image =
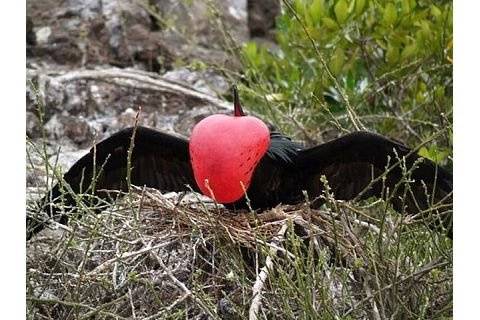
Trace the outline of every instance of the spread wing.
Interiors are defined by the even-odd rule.
[[[308,149],[300,151],[296,160],[298,188],[306,190],[311,200],[321,195],[325,185],[321,180],[321,176],[325,176],[335,198],[341,200],[365,199],[373,196],[385,198],[389,196],[395,210],[409,214],[414,214],[426,211],[433,207],[439,209],[434,212],[436,217],[442,217],[440,221],[451,236],[452,199],[453,179],[451,174],[427,159],[422,159],[418,162],[421,157],[405,146],[381,136],[365,132],[356,132],[330,142]],[[411,170],[410,183],[405,184],[403,169]]]
[[[180,191],[189,190],[187,184],[194,190],[198,191],[191,167],[187,140],[144,127],[125,129],[98,143],[90,152],[75,163],[64,176],[64,180],[74,193],[91,193],[104,198],[108,194],[101,190],[127,190],[128,153],[132,143],[132,134],[135,133],[130,161],[130,182],[134,185],[156,188],[162,191]],[[58,208],[47,200],[53,198],[53,204],[62,201],[66,204],[72,205],[76,203],[70,193],[61,192],[62,187],[58,183],[42,201],[46,204],[44,208],[52,218],[60,215]],[[44,228],[44,223],[32,217],[27,219],[27,232],[28,238]],[[60,216],[60,223],[67,223],[67,216]]]

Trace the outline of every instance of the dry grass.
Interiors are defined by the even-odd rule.
[[[73,216],[68,228],[45,231],[27,244],[27,287],[28,317],[34,319],[123,319],[164,319],[247,318],[252,308],[258,312],[258,318],[322,318],[329,319],[368,318],[381,319],[391,315],[410,318],[432,318],[451,315],[452,261],[451,241],[428,231],[421,225],[405,228],[403,219],[387,210],[381,201],[364,206],[332,201],[320,210],[309,209],[308,203],[295,206],[280,206],[264,213],[240,212],[234,214],[219,206],[197,200],[194,195],[162,194],[157,190],[135,188],[134,192],[100,214],[87,210],[77,219]],[[252,299],[252,289],[255,285],[262,299]],[[265,282],[258,281],[263,270]],[[259,305],[251,307],[254,300]]]

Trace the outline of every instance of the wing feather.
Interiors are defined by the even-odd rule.
[[[127,190],[127,167],[128,151],[130,147],[132,134],[136,132],[131,157],[131,184],[156,188],[162,191],[184,191],[189,190],[186,185],[190,185],[194,190],[199,191],[194,179],[189,157],[188,140],[143,127],[131,128],[123,130],[100,142],[72,166],[64,176],[64,182],[68,183],[72,191],[76,193],[93,191],[92,181],[94,176],[98,176],[94,185],[96,195],[105,198],[108,194],[100,190]],[[28,237],[43,229],[44,225],[33,218],[27,218],[27,227]],[[61,194],[61,189],[58,184],[51,189],[49,198],[41,200],[44,204],[47,199],[58,199]],[[55,205],[48,204],[45,208],[48,214],[52,217],[60,215]],[[64,195],[63,200],[67,205],[74,205],[75,201],[71,195]],[[68,217],[61,217],[60,221],[65,224]]]
[[[373,196],[385,198],[387,187],[394,209],[401,212],[405,210],[407,214],[416,214],[433,206],[442,207],[438,216],[442,216],[442,223],[451,235],[452,200],[453,178],[451,174],[431,161],[420,157],[412,150],[401,144],[381,136],[366,132],[357,132],[312,148],[299,151],[295,162],[297,175],[297,179],[300,183],[299,188],[307,191],[311,199],[320,196],[324,189],[324,184],[321,180],[321,176],[325,176],[336,199],[343,200],[364,199]],[[411,182],[406,185],[402,168],[411,171]],[[318,198],[317,205],[321,204],[324,200]]]

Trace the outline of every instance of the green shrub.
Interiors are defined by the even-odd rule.
[[[333,128],[339,131],[366,129],[376,131],[415,146],[426,141],[432,141],[421,150],[422,154],[443,164],[450,164],[452,111],[452,1],[378,0],[331,1],[319,0],[283,1],[283,14],[277,18],[276,45],[273,49],[250,41],[242,48],[247,85],[241,88],[250,106],[289,133],[301,139],[307,134],[315,141],[322,140],[321,134]]]

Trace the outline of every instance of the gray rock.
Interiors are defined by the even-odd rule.
[[[60,149],[60,152],[51,156],[49,160],[50,165],[63,173],[67,172],[74,163],[89,152],[90,148],[83,149],[77,150],[73,150],[69,148]]]
[[[47,26],[46,27],[42,27],[36,30],[35,34],[36,36],[36,40],[37,44],[42,45],[48,43],[48,39],[50,36],[52,32],[51,28]]]
[[[246,0],[226,0],[228,1],[215,0],[211,2],[205,1],[198,1],[186,2],[171,0],[155,0],[151,2],[158,8],[163,19],[167,21],[172,26],[169,31],[176,34],[185,40],[189,40],[209,48],[219,48],[225,39],[225,32],[230,34],[235,41],[239,43],[246,41],[248,39],[247,16],[247,5]]]
[[[231,319],[235,316],[235,312],[234,308],[229,300],[225,298],[221,298],[218,302],[217,308],[218,312],[222,319]]]
[[[26,21],[26,37],[27,51],[27,55],[29,55],[29,46],[34,46],[36,43],[36,35],[34,31],[34,25],[32,20],[31,17],[27,16]]]
[[[69,15],[81,17],[83,20],[92,20],[96,18],[101,14],[102,6],[105,1],[97,0],[68,0],[64,2],[65,7],[68,11]]]
[[[270,39],[268,40],[274,40],[275,19],[281,13],[280,0],[264,0],[262,1],[248,0],[248,21],[249,31],[250,37]]]
[[[28,133],[32,138],[39,137],[41,126],[40,122],[35,117],[37,113],[37,101],[44,105],[44,128],[49,139],[58,143],[85,148],[92,145],[94,138],[99,141],[124,128],[134,126],[137,109],[140,105],[143,109],[139,119],[140,125],[156,128],[166,132],[177,133],[188,137],[194,124],[210,114],[229,111],[193,98],[166,91],[154,90],[143,83],[132,80],[138,73],[131,71],[121,71],[134,77],[120,85],[103,80],[100,69],[98,78],[75,78],[80,70],[64,71],[52,71],[41,69],[29,69],[26,76],[34,83],[40,93],[38,97],[31,86],[27,92],[27,106],[28,110],[27,123]],[[225,78],[210,70],[202,71],[193,71],[183,68],[169,72],[165,76],[161,77],[148,73],[138,75],[153,80],[157,78],[172,82],[181,86],[190,86],[213,97],[228,93],[229,86]],[[66,81],[65,77],[75,79]]]
[[[44,126],[47,134],[51,140],[63,141],[66,138],[75,144],[81,147],[86,147],[91,144],[95,135],[95,130],[85,118],[68,115],[59,115],[55,114]]]
[[[41,124],[39,119],[36,114],[30,111],[26,111],[26,133],[28,137],[32,139],[39,138],[41,135]]]
[[[236,57],[227,52],[227,48],[239,46],[249,38],[247,23],[247,0],[210,1],[194,1],[190,4],[171,0],[162,0],[150,1],[148,6],[134,0],[28,0],[27,11],[31,19],[29,25],[35,25],[37,44],[28,50],[28,58],[61,65],[80,66],[90,66],[100,64],[111,64],[124,67],[130,66],[156,72],[171,69],[175,60],[188,62],[198,60],[206,63],[238,68],[239,64]]]
[[[192,71],[186,68],[180,68],[168,72],[164,74],[164,78],[174,81],[181,82],[185,83],[190,85],[199,91],[215,96],[216,95],[223,95],[227,93],[230,87],[228,83],[225,78],[221,76],[213,70],[199,71]]]

